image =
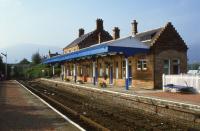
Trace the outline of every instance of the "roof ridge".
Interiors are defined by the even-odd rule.
[[[165,27],[158,27],[160,28],[156,28],[144,31],[136,34],[137,35],[138,35],[152,31],[164,28]]]
[[[153,40],[152,39],[151,45],[153,45],[158,39],[162,33],[162,31],[163,33],[166,28],[168,23],[161,29],[161,30],[158,35],[157,34]]]

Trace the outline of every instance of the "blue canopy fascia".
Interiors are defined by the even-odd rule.
[[[127,57],[132,56],[139,53],[145,53],[149,51],[149,49],[145,48],[140,48],[124,47],[114,46],[110,46],[106,44],[99,45],[95,46],[86,48],[81,50],[66,54],[50,58],[43,61],[44,64],[57,63],[65,61],[75,60],[76,59],[80,59],[82,57],[95,56],[104,54],[115,53],[122,53]]]

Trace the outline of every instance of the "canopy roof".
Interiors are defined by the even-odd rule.
[[[130,36],[125,38],[114,40],[109,41],[94,45],[87,48],[82,49],[74,52],[57,56],[47,59],[46,58],[43,62],[44,64],[53,63],[57,63],[61,62],[74,60],[83,58],[88,57],[95,57],[95,56],[111,54],[116,53],[124,54],[126,57],[135,55],[136,54],[140,53],[144,53],[148,52],[150,47],[132,37],[133,36]]]

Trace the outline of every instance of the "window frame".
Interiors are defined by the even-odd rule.
[[[147,66],[147,59],[138,59],[137,62],[137,66],[136,66],[138,71],[146,71],[148,69]],[[143,66],[146,65],[146,67]]]
[[[170,59],[164,59],[163,62],[163,73],[167,75],[172,74],[171,73],[171,63]],[[167,74],[164,72],[165,66],[165,61],[168,61],[168,73]]]

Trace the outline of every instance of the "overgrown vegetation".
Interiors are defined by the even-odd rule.
[[[53,76],[52,71],[53,73],[51,66],[42,64],[38,64],[38,65],[31,66],[26,72],[26,78],[31,79],[37,78],[44,77],[48,78]],[[55,68],[55,76],[59,76],[61,71],[61,68],[60,70],[59,65],[56,65]]]
[[[22,59],[19,63],[11,65],[11,70],[10,75],[11,73],[12,78],[17,79],[32,79],[44,77],[48,78],[53,76],[52,66],[48,65],[46,65],[42,64],[42,58],[38,52],[32,55],[32,62],[28,61],[26,58]],[[61,65],[56,64],[55,67],[55,76],[59,76],[61,71],[60,66]]]

